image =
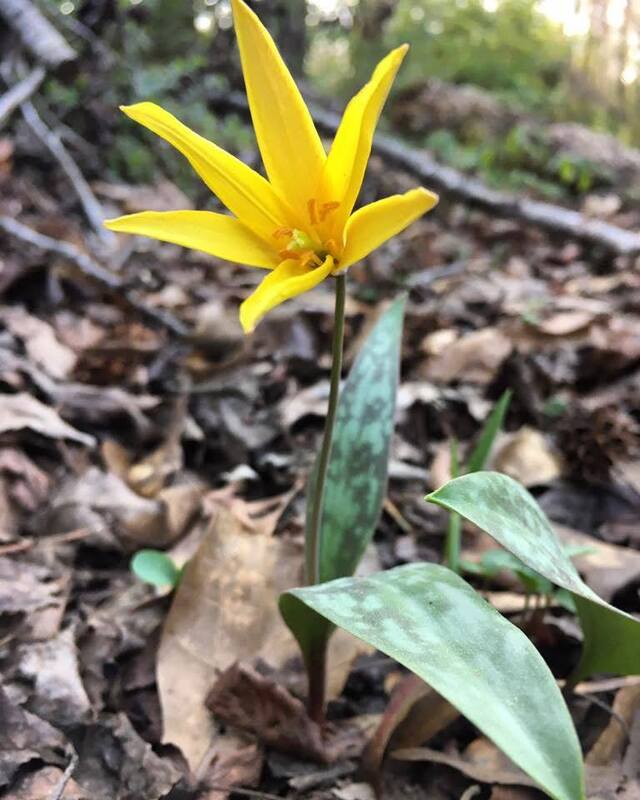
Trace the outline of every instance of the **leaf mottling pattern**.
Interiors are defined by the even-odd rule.
[[[609,672],[621,674],[640,674],[640,621],[606,603],[585,584],[561,545],[545,515],[529,492],[508,476],[493,472],[477,472],[454,479],[428,496],[428,500],[459,514],[484,530],[527,565],[554,583],[573,593],[584,634],[584,644],[582,657],[572,679],[579,680],[595,672]]]
[[[490,606],[461,578],[446,568],[435,564],[412,564],[365,578],[345,578],[316,586],[292,590],[281,598],[281,608],[285,619],[299,615],[301,606],[309,608],[392,657],[421,677],[473,722],[556,800],[581,800],[584,796],[580,747],[569,714],[553,677],[540,655],[525,635]]]
[[[320,577],[322,582],[353,574],[375,530],[386,491],[389,448],[393,429],[396,396],[399,374],[400,348],[405,299],[401,297],[395,301],[381,317],[367,339],[345,383],[340,397],[324,500],[321,534]]]

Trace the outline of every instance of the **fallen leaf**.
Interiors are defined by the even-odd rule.
[[[68,742],[61,732],[37,716],[12,703],[6,691],[0,686],[0,718],[2,722],[0,729],[0,787],[7,786],[19,769],[33,761],[43,761],[48,764],[65,765],[68,759],[67,753],[69,749]]]
[[[59,800],[91,800],[89,793],[79,786],[73,778],[69,779],[61,795],[56,794],[59,789],[63,776],[63,770],[52,766],[47,766],[20,776],[11,787],[11,800],[43,800],[43,798],[59,798]]]
[[[78,750],[79,760],[74,776],[78,783],[94,798],[113,798],[117,800],[159,800],[165,797],[183,776],[170,759],[160,757],[154,753],[151,745],[140,737],[124,713],[104,715],[93,725],[84,727],[82,740]]]
[[[53,378],[58,379],[66,378],[72,371],[75,366],[77,359],[76,354],[58,339],[55,330],[49,323],[30,314],[23,308],[16,307],[6,307],[0,313],[0,319],[14,336],[22,340],[28,357]]]
[[[206,705],[213,714],[227,724],[255,734],[260,742],[283,752],[325,763],[330,759],[320,725],[311,720],[303,703],[271,679],[261,675],[249,666],[235,663],[221,674],[206,698]]]
[[[489,327],[468,334],[456,340],[428,360],[423,376],[437,383],[447,384],[455,380],[484,385],[491,381],[502,362],[508,357],[512,350],[511,340],[498,329]]]
[[[527,786],[536,787],[536,783],[517,767],[494,745],[487,739],[480,737],[472,742],[461,755],[453,755],[424,747],[420,747],[400,749],[392,752],[391,757],[396,760],[405,761],[424,761],[447,765],[461,772],[472,780],[489,785],[493,784]]]
[[[596,316],[594,313],[586,310],[569,310],[558,312],[536,324],[536,330],[549,336],[568,336],[584,330],[595,320]]]
[[[181,749],[192,770],[196,772],[217,736],[212,716],[205,708],[204,701],[219,673],[238,661],[251,661],[258,658],[277,670],[300,656],[297,644],[280,617],[277,604],[280,593],[302,582],[302,545],[283,537],[270,536],[270,525],[258,528],[262,533],[255,533],[254,520],[248,529],[233,510],[224,502],[216,506],[209,526],[195,554],[187,564],[164,626],[158,657],[157,675],[164,722],[164,740],[174,744]],[[372,649],[340,629],[331,638],[328,658],[327,695],[334,698],[341,691],[356,657]]]
[[[588,764],[594,766],[608,766],[622,761],[628,740],[628,732],[636,715],[640,713],[640,685],[632,685],[621,688],[617,693],[612,706],[612,716],[609,722],[589,751],[584,761]]]
[[[32,643],[21,648],[19,670],[21,677],[32,682],[35,688],[35,696],[31,705],[32,710],[51,723],[64,729],[79,725],[88,721],[91,713],[91,705],[80,676],[77,651],[73,629],[68,628],[46,642]]]
[[[420,678],[412,673],[404,677],[394,689],[379,726],[367,747],[363,756],[363,767],[364,773],[374,785],[378,783],[383,760],[388,749],[412,747],[428,742],[434,735],[459,716],[459,712]]]
[[[587,584],[607,602],[611,602],[615,593],[640,580],[640,552],[630,548],[604,542],[596,537],[559,525],[553,525],[554,529],[563,543],[583,548],[587,551],[571,558]]]
[[[279,617],[277,602],[280,592],[298,583],[301,577],[302,555],[300,547],[284,539],[247,533],[229,510],[220,506],[196,554],[186,566],[165,624],[158,654],[157,679],[163,713],[164,741],[178,745],[194,772],[211,746],[215,735],[214,721],[203,703],[219,672],[236,661],[260,657],[277,666],[297,654],[293,639]]]
[[[0,396],[0,433],[19,431],[27,429],[53,439],[67,439],[90,447],[95,445],[95,438],[77,430],[62,420],[55,410],[45,405],[27,393]]]
[[[66,605],[70,588],[70,574],[62,570],[37,564],[24,560],[17,562],[10,558],[0,558],[0,607],[5,614],[18,614],[22,619],[20,626],[20,638],[34,640],[47,639],[55,634],[59,628]]]
[[[513,434],[505,434],[498,438],[491,461],[492,468],[508,475],[518,481],[526,487],[549,483],[561,475],[560,459],[552,450],[543,434],[532,428],[525,426]]]

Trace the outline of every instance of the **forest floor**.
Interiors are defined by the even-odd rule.
[[[253,337],[243,338],[235,309],[261,275],[148,239],[98,243],[66,179],[46,152],[23,149],[18,136],[0,138],[0,213],[49,238],[30,244],[6,228],[0,230],[0,588],[0,792],[17,800],[158,800],[162,798],[224,798],[232,785],[240,795],[370,800],[360,758],[396,686],[406,685],[406,674],[393,661],[344,636],[336,637],[328,718],[341,746],[329,765],[313,760],[303,713],[297,728],[261,731],[274,716],[288,720],[299,705],[273,691],[273,681],[302,697],[305,686],[296,650],[278,617],[275,590],[300,583],[305,483],[319,441],[327,399],[333,303],[331,281],[268,314]],[[387,499],[367,565],[369,570],[442,557],[446,516],[422,498],[449,477],[450,440],[457,437],[465,451],[504,389],[514,392],[505,427],[492,455],[492,468],[507,472],[533,491],[565,542],[590,546],[575,564],[599,595],[629,612],[640,613],[640,263],[467,207],[445,197],[434,211],[349,273],[346,368],[383,306],[401,291],[408,291],[401,377]],[[430,693],[427,708],[397,730],[383,769],[384,740],[366,750],[367,775],[378,773],[388,798],[532,800],[543,795],[473,727]],[[640,677],[582,683],[569,701],[587,760],[590,798],[639,798]],[[531,636],[560,680],[577,661],[581,634],[572,614],[554,601],[528,603],[514,575],[505,572],[479,586],[490,600]],[[161,179],[155,187],[100,182],[91,186],[107,217],[123,211],[189,207],[180,189]],[[238,660],[254,690],[245,730],[216,725],[204,703],[219,674]],[[199,577],[174,593],[143,584],[129,569],[132,554],[147,547],[167,550],[178,565],[199,558]],[[415,180],[373,158],[365,188],[366,200],[407,189]],[[89,241],[111,275],[111,290],[49,244],[67,241],[86,254]],[[494,543],[475,529],[464,537],[465,558],[476,561]]]

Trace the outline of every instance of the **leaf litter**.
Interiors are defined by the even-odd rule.
[[[368,770],[393,798],[429,791],[458,796],[480,785],[496,800],[534,797],[524,778],[427,686],[401,691],[406,676],[393,663],[336,634],[329,723],[340,746],[329,751],[299,704],[305,689],[295,645],[276,614],[277,593],[300,583],[304,506],[302,489],[316,452],[326,406],[332,302],[328,286],[280,308],[250,341],[241,338],[232,312],[247,292],[246,273],[214,259],[150,242],[120,255],[119,276],[147,307],[169,313],[193,332],[181,339],[83,278],[65,262],[1,234],[0,383],[0,710],[0,785],[7,796],[28,799],[52,795],[73,758],[77,759],[63,798],[206,798],[221,800],[234,785],[282,795],[371,800],[354,770],[367,737],[371,740]],[[447,478],[449,441],[455,437],[468,454],[490,409],[506,387],[514,391],[504,436],[494,453],[494,465],[531,487],[567,542],[588,548],[574,561],[593,590],[630,613],[640,613],[640,435],[640,331],[638,265],[629,257],[611,258],[453,202],[354,271],[347,307],[348,365],[384,301],[404,287],[409,290],[397,419],[386,504],[375,538],[374,565],[388,567],[416,560],[439,560],[446,523],[445,514],[418,501]],[[570,701],[587,755],[591,798],[637,797],[640,712],[636,685],[603,686]],[[3,213],[17,215],[61,240],[83,243],[77,213],[59,215],[61,185],[48,182],[18,138],[2,138]],[[575,665],[577,644],[569,613],[556,603],[538,610],[535,636],[559,680]],[[97,185],[98,196],[126,211],[151,207],[188,207],[179,189],[162,177],[156,186]],[[130,555],[145,547],[166,551],[185,570],[174,594],[139,584],[129,569]],[[521,590],[499,576],[478,587],[516,622],[528,614]],[[406,177],[374,159],[365,190],[372,196],[403,190]],[[471,527],[464,529],[465,554],[479,559],[487,540]]]

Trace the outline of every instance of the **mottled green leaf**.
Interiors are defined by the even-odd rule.
[[[320,541],[320,582],[353,574],[376,528],[386,490],[389,449],[393,430],[400,358],[400,349],[405,300],[404,296],[396,300],[380,317],[364,343],[341,390],[325,489]],[[312,505],[313,499],[310,492],[308,508]]]
[[[400,360],[402,327],[406,297],[402,296],[392,303],[375,324],[364,343],[341,390],[324,495],[324,505],[320,532],[319,573],[322,582],[354,573],[375,531],[386,490],[389,450],[393,429]],[[287,623],[298,641],[308,670],[323,659],[327,642],[335,627],[305,605],[300,605],[296,613],[289,616]],[[307,528],[311,519],[314,496],[315,468],[310,477],[307,499]],[[307,534],[306,541],[307,574],[310,574],[310,538]]]
[[[491,607],[461,578],[443,566],[432,564],[410,564],[366,578],[346,578],[317,586],[291,590],[280,598],[281,612],[292,628],[305,605],[392,657],[425,680],[489,737],[556,800],[582,800],[584,793],[580,747],[567,709],[553,677],[542,658],[526,636]]]
[[[581,659],[572,679],[578,680],[594,672],[611,672],[619,674],[640,674],[640,621],[608,604],[592,591],[583,581],[554,533],[548,520],[530,493],[508,476],[492,472],[477,472],[452,480],[428,496],[427,500],[459,514],[484,530],[527,565],[555,584],[572,592],[584,634],[584,646]]]
[[[177,585],[180,575],[180,571],[169,557],[164,553],[160,551],[151,549],[144,549],[137,552],[133,557],[131,561],[131,569],[138,578],[147,583],[158,586],[173,586]]]

